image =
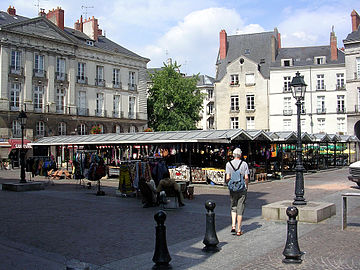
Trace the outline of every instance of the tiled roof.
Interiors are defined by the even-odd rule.
[[[360,41],[360,28],[356,31],[351,32],[353,33],[348,34],[347,38],[344,40],[343,41],[344,43],[356,41]]]
[[[311,47],[306,47],[284,48],[280,48],[277,56],[276,61],[271,63],[271,67],[281,67],[281,59],[293,59],[293,66],[305,66],[314,64],[314,57],[322,56],[326,56],[326,64],[345,64],[345,56],[344,52],[338,49],[338,59],[334,61],[331,60],[330,46],[315,46]]]
[[[1,11],[0,12],[0,26],[7,25],[7,24],[16,23],[16,22],[28,20],[28,18],[21,16],[18,15],[14,16],[9,15],[7,12]]]
[[[265,78],[269,78],[270,74],[269,69],[272,55],[271,46],[272,37],[276,37],[276,31],[272,31],[270,32],[266,32],[251,34],[236,35],[227,37],[227,41],[228,47],[226,57],[225,59],[219,60],[217,62],[218,67],[216,77],[216,81],[220,81],[224,77],[226,73],[226,69],[227,65],[239,57],[243,56],[259,64],[261,59],[265,60],[265,63],[260,65],[260,72]],[[250,50],[246,52],[245,50]]]

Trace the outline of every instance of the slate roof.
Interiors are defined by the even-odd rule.
[[[293,59],[293,66],[301,66],[314,65],[314,57],[321,56],[326,56],[326,64],[345,64],[345,54],[342,50],[338,49],[338,60],[334,61],[331,61],[331,56],[330,45],[328,46],[322,46],[304,47],[284,48],[280,48],[277,56],[275,62],[271,62],[271,67],[281,67],[281,59]]]
[[[226,73],[226,69],[227,65],[239,57],[242,56],[246,57],[259,64],[261,59],[265,59],[265,63],[260,65],[260,71],[262,75],[266,78],[270,78],[270,71],[269,71],[271,59],[272,52],[271,51],[271,41],[273,36],[277,37],[276,31],[269,31],[271,32],[266,32],[250,34],[235,35],[231,36],[227,36],[227,45],[228,43],[226,58],[221,60],[219,58],[216,64],[218,67],[216,77],[216,81],[220,81],[224,77]],[[245,49],[249,49],[250,54],[245,54]]]
[[[348,34],[347,38],[344,40],[343,41],[344,43],[356,41],[360,41],[360,28],[356,31],[351,32],[353,33]]]
[[[127,49],[112,41],[104,36],[99,36],[98,41],[94,41],[94,47],[107,51],[118,53],[138,58],[149,61],[149,59],[143,57]],[[68,27],[64,27],[64,33],[70,36],[71,40],[72,40],[79,45],[86,45],[86,40],[93,40],[82,32]],[[13,16],[10,15],[6,12],[0,10],[0,27],[2,26],[9,25],[13,23],[17,23],[21,21],[23,22],[31,19],[19,15]]]
[[[200,75],[199,78],[198,83],[197,81],[197,86],[207,86],[205,85],[213,86],[215,81],[215,79],[214,78],[207,75]]]

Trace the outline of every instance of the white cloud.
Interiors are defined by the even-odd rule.
[[[166,51],[168,52],[168,56],[182,65],[181,70],[189,74],[199,73],[215,76],[215,64],[219,46],[219,33],[221,29],[225,29],[229,35],[239,32],[245,33],[263,31],[262,27],[254,24],[250,25],[245,25],[240,15],[234,9],[218,8],[209,8],[193,12],[186,16],[183,20],[173,27],[157,40],[156,43],[145,47],[142,51],[142,55],[145,55],[151,59],[149,67],[160,67],[166,59]]]

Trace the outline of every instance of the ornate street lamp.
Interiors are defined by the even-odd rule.
[[[24,141],[24,129],[26,124],[27,118],[27,117],[26,113],[22,110],[21,110],[18,116],[18,120],[20,120],[21,128],[21,133],[22,139],[21,143],[20,162],[21,164],[20,183],[26,183],[25,174],[25,160]]]
[[[296,150],[297,156],[295,171],[296,169],[295,195],[293,205],[307,205],[304,197],[304,182],[303,173],[304,169],[302,159],[302,153],[301,130],[301,124],[300,119],[301,109],[301,105],[305,95],[306,87],[307,86],[302,75],[301,77],[299,72],[297,72],[295,78],[294,76],[290,85],[292,92],[293,97],[296,99],[297,113],[297,146]]]

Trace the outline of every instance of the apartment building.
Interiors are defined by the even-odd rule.
[[[274,31],[259,33],[227,36],[226,30],[221,30],[220,35],[220,46],[216,66],[216,74],[214,92],[216,97],[215,110],[215,123],[216,129],[235,129],[240,128],[248,130],[258,129],[269,130],[269,106],[268,102],[270,71],[270,64],[275,61],[278,51],[281,46],[280,35],[275,27]]]
[[[40,137],[58,135],[88,134],[93,132],[108,133],[132,132],[145,130],[147,123],[146,78],[146,66],[150,59],[142,57],[112,41],[103,35],[96,18],[80,18],[72,28],[64,27],[64,11],[59,7],[48,12],[41,10],[37,18],[28,18],[17,15],[15,7],[10,7],[6,12],[0,11],[0,46],[1,50],[0,61],[0,138],[5,139],[21,137],[21,126],[17,117],[20,110],[26,111],[28,119],[25,129],[25,137],[30,140],[35,140]]]
[[[303,77],[307,86],[304,100],[301,109],[301,130],[310,133],[347,134],[347,111],[348,107],[347,94],[347,86],[345,83],[346,74],[345,63],[345,53],[337,47],[337,39],[334,30],[330,33],[330,45],[322,46],[287,48],[280,48],[275,62],[271,63],[270,72],[269,113],[269,121],[270,131],[292,131],[297,130],[297,108],[295,104],[296,100],[292,97],[290,83],[298,70]]]
[[[215,79],[207,75],[199,75],[199,79],[197,85],[197,86],[204,95],[205,97],[203,103],[203,109],[201,113],[202,118],[197,124],[197,128],[200,129],[204,130],[213,129],[215,128],[214,121],[215,123],[215,104],[214,83]]]
[[[352,32],[350,32],[344,41],[343,39],[345,50],[346,79],[347,99],[348,106],[347,125],[347,131],[349,135],[355,135],[355,126],[357,130],[358,130],[356,134],[360,134],[360,31],[359,27],[360,23],[360,16],[354,9],[351,13]]]

